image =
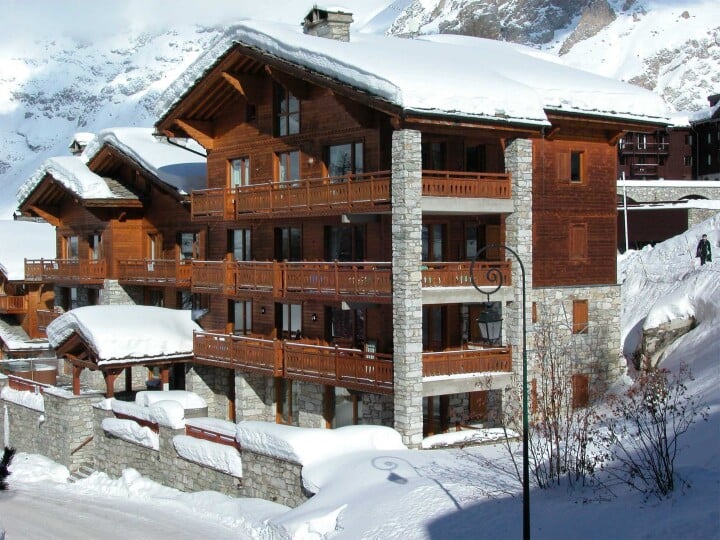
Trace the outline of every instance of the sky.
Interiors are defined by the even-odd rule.
[[[396,447],[391,437],[378,437],[377,447],[353,451],[353,433],[336,432],[335,440],[323,438],[324,458],[309,461],[303,470],[304,482],[318,494],[296,509],[256,499],[234,499],[214,492],[184,493],[156,484],[128,468],[118,480],[96,472],[86,479],[68,484],[68,469],[37,455],[19,454],[11,466],[10,490],[0,494],[0,522],[11,540],[42,537],[69,538],[229,538],[296,539],[393,538],[438,539],[513,538],[521,535],[521,488],[511,474],[505,451],[500,446],[486,445],[461,449],[409,450]],[[619,275],[622,281],[622,337],[628,351],[638,344],[634,329],[678,317],[695,317],[696,328],[673,342],[660,365],[676,372],[683,362],[690,365],[694,378],[687,382],[689,390],[709,408],[708,422],[696,422],[681,442],[675,470],[688,484],[664,500],[647,498],[618,484],[612,494],[563,485],[550,490],[531,489],[531,532],[534,539],[581,538],[592,540],[624,538],[673,539],[720,539],[720,286],[720,260],[701,267],[693,251],[702,233],[709,235],[716,257],[720,258],[720,214],[680,236],[640,251],[630,251],[619,259]],[[288,441],[301,460],[308,459],[307,442],[312,430],[299,430],[292,437],[271,423],[264,431],[249,424],[243,429],[265,434],[265,447],[286,448],[276,441]],[[614,389],[621,390],[630,380],[625,377]]]

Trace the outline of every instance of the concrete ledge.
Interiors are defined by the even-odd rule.
[[[427,197],[423,196],[421,200],[422,214],[465,215],[509,213],[514,213],[514,203],[512,199],[472,198],[442,197]]]
[[[423,397],[489,390],[503,390],[512,383],[512,373],[504,372],[501,373],[494,372],[438,377],[423,377]]]

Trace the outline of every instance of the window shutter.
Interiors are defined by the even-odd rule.
[[[587,333],[588,323],[588,300],[575,300],[573,303],[573,333],[577,334],[580,333]]]

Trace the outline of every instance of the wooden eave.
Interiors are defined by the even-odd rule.
[[[549,140],[562,139],[584,140],[598,142],[605,142],[614,146],[627,132],[649,133],[668,125],[665,121],[658,120],[654,121],[626,120],[577,113],[561,112],[549,110],[545,112],[552,125],[544,130],[544,137]]]

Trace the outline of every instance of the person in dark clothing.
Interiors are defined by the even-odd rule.
[[[696,257],[700,258],[701,266],[708,262],[712,261],[711,245],[707,238],[707,234],[703,234],[702,237],[697,246],[696,253]]]

